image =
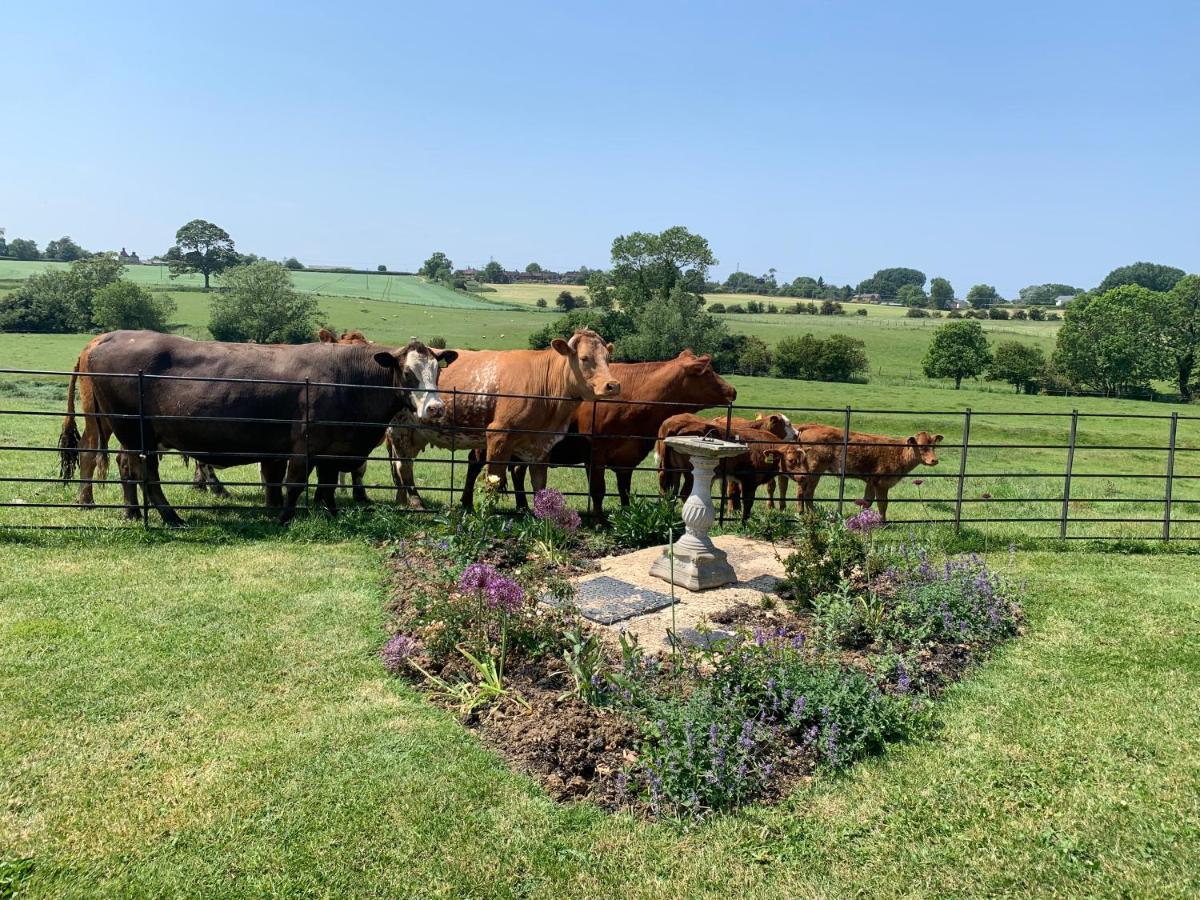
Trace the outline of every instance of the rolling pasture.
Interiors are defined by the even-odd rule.
[[[58,502],[63,508],[0,507],[0,870],[0,885],[31,896],[484,895],[628,897],[1069,894],[1184,897],[1200,892],[1200,752],[1200,656],[1200,557],[1181,554],[1117,555],[1086,546],[1049,552],[1033,538],[1057,535],[1057,523],[968,523],[957,540],[939,526],[925,535],[950,549],[973,547],[1028,588],[1028,633],[946,694],[933,727],[843,775],[802,784],[783,802],[714,818],[688,831],[585,805],[557,805],[405,682],[387,677],[375,655],[385,638],[386,566],[375,544],[412,533],[412,518],[392,507],[386,460],[372,462],[367,481],[382,485],[370,509],[343,502],[342,517],[304,516],[282,530],[263,511],[230,509],[262,502],[252,468],[228,469],[234,500],[217,502],[180,484],[166,488],[193,527],[181,532],[125,524],[117,509],[74,509],[75,488],[56,483],[57,455],[3,449],[56,444],[65,397],[65,378],[0,378],[0,408],[49,415],[0,415],[0,478],[47,478],[37,485],[0,480],[0,503]],[[1171,405],[1082,398],[1018,397],[998,386],[969,386],[958,392],[916,378],[927,319],[731,315],[731,325],[776,334],[825,328],[863,335],[879,373],[865,386],[733,377],[744,406],[823,408],[792,417],[839,424],[849,403],[854,427],[900,435],[925,428],[946,435],[940,466],[893,490],[893,518],[946,518],[953,511],[957,470],[965,406],[974,408],[963,515],[1057,517],[1061,497],[1066,450],[1027,446],[1065,443],[1068,419],[987,415],[989,411],[1080,412],[1071,515],[1155,517],[1151,523],[1117,526],[1072,521],[1070,535],[1160,533],[1161,500],[1135,505],[1128,497],[1161,498],[1166,453],[1138,448],[1165,445]],[[518,347],[547,318],[530,311],[421,305],[321,294],[328,321],[391,344],[440,334],[452,346]],[[70,370],[85,335],[0,335],[0,366]],[[1198,519],[1200,422],[1179,421],[1175,514]],[[180,332],[205,337],[206,295],[177,291]],[[449,486],[450,466],[419,463],[420,485]],[[578,493],[585,486],[579,470],[555,470],[549,484]],[[986,323],[1040,341],[1053,327]],[[93,526],[60,531],[6,529],[16,524]],[[190,470],[167,459],[163,477],[187,481]],[[99,503],[116,503],[120,490],[112,483],[98,490]],[[819,496],[836,503],[837,479],[826,477]],[[882,534],[899,538],[924,527],[900,526]],[[1176,535],[1200,536],[1194,525],[1180,524]]]

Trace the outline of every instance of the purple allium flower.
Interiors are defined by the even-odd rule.
[[[864,508],[861,512],[845,521],[847,529],[866,535],[880,527],[883,523],[881,515],[875,509]]]
[[[540,520],[550,520],[566,531],[572,533],[577,530],[581,522],[579,514],[574,510],[569,508],[562,493],[553,489],[546,488],[540,490],[535,493],[533,504],[533,515]]]
[[[493,609],[501,609],[510,614],[518,612],[524,603],[525,593],[522,587],[512,579],[497,575],[493,572],[494,576],[484,589],[487,605]]]
[[[403,670],[407,662],[419,649],[417,641],[409,635],[404,633],[397,633],[385,644],[380,654],[385,668],[389,673],[397,674]]]
[[[472,563],[465,568],[460,575],[458,583],[459,590],[464,593],[472,593],[486,590],[490,583],[500,576],[492,566],[484,563]]]

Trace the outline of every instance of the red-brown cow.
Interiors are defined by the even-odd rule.
[[[880,516],[886,523],[889,491],[919,465],[936,466],[939,462],[935,446],[943,440],[943,435],[922,431],[906,438],[895,438],[883,435],[851,431],[846,446],[846,477],[865,482],[864,500],[867,506],[877,502]],[[814,496],[821,474],[840,471],[845,431],[839,428],[817,424],[797,425],[800,447],[806,461],[807,473],[793,476],[799,487],[801,509],[812,509]]]
[[[546,350],[458,351],[458,361],[438,385],[446,400],[443,413],[425,423],[401,416],[388,430],[387,437],[398,501],[420,509],[421,501],[413,479],[412,460],[428,445],[472,451],[461,504],[472,508],[474,479],[486,462],[490,476],[504,477],[506,467],[514,462],[545,463],[553,446],[565,435],[581,401],[619,396],[622,386],[609,369],[612,347],[590,328],[577,331],[570,340],[555,339]],[[535,465],[532,476],[535,491],[546,485],[546,465]]]

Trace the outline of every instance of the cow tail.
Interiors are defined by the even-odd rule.
[[[69,482],[74,476],[79,464],[79,446],[81,437],[75,421],[75,394],[79,365],[77,360],[68,384],[67,413],[63,421],[58,445],[60,456],[60,475],[63,482]]]

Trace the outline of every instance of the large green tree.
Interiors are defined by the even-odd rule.
[[[1012,340],[1001,342],[996,346],[987,376],[988,380],[1003,381],[1013,385],[1016,392],[1035,393],[1046,364],[1046,357],[1042,348]]]
[[[510,279],[502,264],[493,260],[488,262],[482,271],[480,280],[485,283],[508,283]]]
[[[1003,302],[1003,301],[995,287],[987,284],[976,284],[969,290],[966,300],[974,308],[987,308]]]
[[[709,267],[719,264],[706,239],[682,226],[674,226],[659,233],[635,232],[615,238],[611,248],[612,270],[610,275],[616,301],[627,311],[633,312],[655,299],[668,299],[678,283],[688,277],[693,288],[696,280],[705,281]]]
[[[897,301],[906,306],[911,307],[924,307],[928,304],[929,300],[923,289],[919,286],[914,284],[906,284],[901,286],[896,295]]]
[[[8,245],[8,254],[18,260],[35,260],[39,259],[41,255],[39,250],[35,241],[21,238],[14,238]]]
[[[1053,360],[1055,368],[1079,388],[1097,391],[1107,395],[1120,395],[1147,389],[1153,379],[1170,376],[1171,362],[1162,338],[1162,322],[1167,300],[1164,295],[1137,285],[1123,285],[1100,294],[1085,294],[1078,297],[1066,308],[1063,326],[1058,332]]]
[[[976,378],[986,370],[991,361],[991,355],[987,338],[979,322],[972,320],[950,322],[938,328],[935,332],[923,361],[923,373],[930,378],[953,378],[955,383],[955,390],[960,389],[963,378]]]
[[[205,290],[209,289],[211,275],[218,275],[239,262],[232,238],[224,229],[206,220],[195,219],[180,227],[175,235],[176,243],[167,252],[166,257],[172,278],[191,273],[198,273],[203,276]]]
[[[857,288],[857,293],[878,293],[884,299],[896,299],[901,288],[906,285],[911,285],[923,288],[926,281],[926,274],[913,268],[895,267],[878,270],[873,276],[860,282]]]
[[[81,246],[68,236],[64,236],[56,240],[51,240],[47,245],[43,253],[45,259],[69,262],[77,260],[87,255]]]
[[[929,299],[931,308],[945,310],[949,309],[955,298],[951,283],[947,279],[940,277],[934,277],[930,283]]]
[[[1153,291],[1163,292],[1169,291],[1186,273],[1181,269],[1161,264],[1146,262],[1136,262],[1129,265],[1116,268],[1110,272],[1096,289],[1095,293],[1102,294],[1114,288],[1124,285],[1137,285]]]
[[[448,279],[453,273],[453,264],[443,251],[435,251],[424,262],[417,273],[432,281],[440,281]]]
[[[297,293],[293,288],[290,272],[280,263],[260,259],[253,263],[232,268],[223,277],[226,290],[216,295],[211,304],[210,330],[215,340],[264,343],[301,343],[312,340],[320,310],[313,295]]]
[[[106,331],[122,329],[146,329],[165,332],[170,316],[176,311],[176,304],[167,294],[154,293],[139,285],[125,280],[120,280],[104,287],[96,292],[92,301],[94,324]]]
[[[1020,302],[1027,305],[1053,305],[1059,296],[1075,296],[1083,292],[1083,290],[1063,283],[1047,283],[1027,286],[1019,290],[1019,296]]]
[[[1184,400],[1190,402],[1193,396],[1192,377],[1200,350],[1200,275],[1190,274],[1178,280],[1168,293],[1162,312],[1162,325],[1161,332],[1165,348],[1171,359],[1178,389]]]

